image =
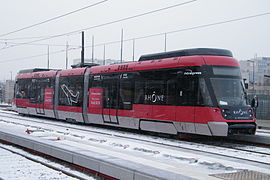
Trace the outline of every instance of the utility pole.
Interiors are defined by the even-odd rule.
[[[66,70],[68,67],[68,40],[66,43]]]
[[[253,91],[255,95],[255,63],[257,59],[257,54],[256,52],[254,56],[253,67]]]
[[[122,64],[123,58],[123,29],[122,27],[121,34],[121,43],[120,56],[120,60]]]
[[[94,36],[92,36],[92,63],[94,63]]]
[[[168,51],[167,50],[167,33],[165,33],[164,36],[164,52]]]
[[[48,44],[47,53],[47,69],[49,69],[49,60],[50,62],[49,55],[49,46]]]
[[[253,84],[252,88],[252,92],[255,94],[255,57],[254,60],[246,60],[249,62],[253,63],[253,67],[252,65],[253,68],[252,73],[252,86]]]
[[[106,54],[106,45],[104,43],[103,54],[103,65],[105,65],[106,61],[105,63],[106,60],[106,56],[105,58]]]
[[[133,55],[132,53],[133,63],[135,59],[135,39],[133,39]]]
[[[84,63],[84,31],[82,31],[82,43],[81,56],[81,65],[85,64]]]

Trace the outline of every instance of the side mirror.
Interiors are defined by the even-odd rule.
[[[245,89],[248,89],[248,83],[244,83]]]
[[[244,77],[243,81],[245,89],[248,89],[248,83],[246,83],[247,78],[246,80]]]

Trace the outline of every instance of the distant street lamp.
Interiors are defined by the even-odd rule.
[[[247,60],[248,62],[252,62],[253,64],[253,93],[255,93],[255,61],[253,60]]]
[[[12,80],[12,71],[10,71],[11,77],[11,82]]]

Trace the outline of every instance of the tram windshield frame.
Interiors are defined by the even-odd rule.
[[[217,66],[212,66],[211,70],[212,74],[209,78],[212,86],[213,92],[215,96],[216,100],[218,106],[248,106],[246,93],[245,90],[242,78],[240,69],[239,67]]]

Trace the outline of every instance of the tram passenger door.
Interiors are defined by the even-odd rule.
[[[36,114],[40,114],[44,115],[45,114],[44,107],[44,90],[42,82],[38,81],[37,79],[33,79],[34,81],[32,83],[32,87],[31,87],[33,95],[32,93],[31,97],[30,102],[35,104],[35,108]]]
[[[45,114],[44,105],[44,97],[45,93],[43,85],[43,83],[39,83],[37,86],[37,94],[38,96],[36,110],[37,114],[41,114],[43,115]]]
[[[102,111],[103,120],[105,123],[109,123],[118,124],[118,106],[119,96],[118,92],[119,86],[119,77],[116,75],[111,75],[109,76],[103,76],[103,86],[104,90],[103,95],[103,113]]]
[[[180,121],[181,122],[182,130],[186,132],[193,133],[195,133],[195,105],[194,107],[196,100],[196,78],[189,76],[181,75],[178,79],[176,96],[177,101],[176,114],[176,121]]]

